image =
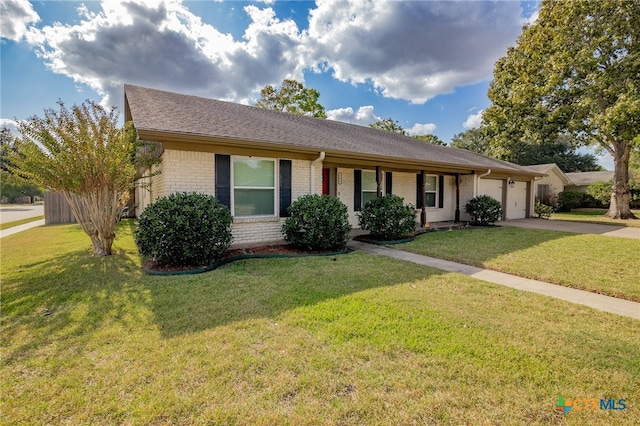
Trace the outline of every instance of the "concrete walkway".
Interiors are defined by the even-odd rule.
[[[560,220],[549,220],[537,218],[531,218],[527,219],[517,219],[498,222],[502,226],[508,226],[532,229],[541,229],[576,233],[595,234],[606,236],[610,236],[634,239],[640,239],[640,228],[615,226],[616,225],[608,225],[566,221]]]
[[[45,220],[41,219],[36,221],[31,222],[21,225],[11,227],[0,231],[0,238],[2,238],[22,231],[36,227],[43,226],[45,225]]]
[[[444,260],[411,253],[391,248],[364,243],[352,240],[348,244],[348,248],[365,251],[372,254],[387,256],[450,272],[456,272],[485,281],[502,285],[517,289],[536,293],[591,307],[599,310],[640,320],[640,303],[625,300],[539,281]]]

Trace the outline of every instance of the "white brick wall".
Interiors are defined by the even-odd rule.
[[[162,196],[178,192],[196,192],[210,195],[214,195],[215,191],[215,180],[214,153],[176,150],[165,150],[163,155],[162,168],[163,186],[157,190],[162,193]]]

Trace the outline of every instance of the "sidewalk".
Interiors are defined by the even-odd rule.
[[[624,227],[613,225],[598,224],[579,222],[556,220],[549,220],[537,218],[529,218],[527,219],[522,219],[508,220],[499,222],[499,226],[507,226],[531,229],[541,229],[568,232],[600,235],[634,239],[640,239],[640,228],[628,227]]]
[[[528,291],[583,305],[599,310],[640,320],[640,303],[625,300],[590,292],[520,277],[508,274],[421,255],[352,240],[348,244],[348,248],[364,251],[372,254],[387,256],[450,272],[456,272],[488,282],[499,284],[520,290]]]
[[[0,238],[2,238],[22,231],[36,227],[43,226],[46,224],[44,218],[39,220],[35,221],[5,229],[0,231]]]

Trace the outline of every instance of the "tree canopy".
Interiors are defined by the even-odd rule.
[[[325,107],[318,102],[320,94],[316,89],[307,88],[301,83],[295,80],[285,79],[279,89],[274,88],[271,84],[266,86],[261,90],[260,98],[254,106],[267,109],[321,118],[326,118]]]
[[[371,128],[383,130],[398,133],[405,135],[407,134],[404,128],[401,126],[397,120],[393,120],[391,117],[379,120],[369,125]]]
[[[429,134],[425,135],[421,135],[413,136],[414,138],[422,141],[428,143],[436,145],[445,146],[445,142],[440,139],[437,135],[432,134]]]
[[[492,104],[484,113],[484,120],[492,140],[492,151],[499,157],[506,158],[517,150],[517,145],[524,143],[540,144],[544,141],[555,141],[564,136],[569,136],[573,144],[597,145],[611,154],[615,165],[615,177],[608,216],[615,218],[634,217],[629,209],[628,170],[630,153],[640,142],[640,2],[620,0],[582,1],[563,2],[543,0],[537,21],[524,29],[515,47],[508,49],[507,55],[497,62],[488,94]]]
[[[22,138],[16,142],[16,151],[9,155],[11,171],[29,181],[50,190],[63,193],[70,205],[76,220],[91,239],[95,256],[110,255],[115,233],[115,227],[120,217],[128,192],[133,186],[138,166],[146,166],[159,160],[147,158],[144,150],[138,150],[135,130],[129,121],[122,129],[117,127],[118,115],[114,107],[109,112],[93,101],[87,101],[80,106],[74,106],[70,109],[59,101],[59,110],[45,109],[43,118],[35,116],[18,123]]]

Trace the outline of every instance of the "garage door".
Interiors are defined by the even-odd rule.
[[[502,180],[488,179],[480,179],[479,186],[479,195],[488,195],[500,202],[502,204],[503,182]]]
[[[506,219],[521,219],[526,217],[527,184],[526,182],[515,182],[514,188],[509,188],[507,196],[507,204]]]

